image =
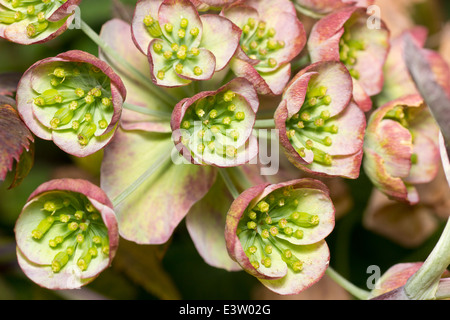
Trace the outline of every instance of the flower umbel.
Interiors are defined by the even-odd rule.
[[[20,266],[30,279],[42,286],[52,289],[71,289],[80,287],[94,280],[111,262],[117,249],[119,237],[116,218],[111,203],[101,189],[84,180],[63,179],[46,182],[30,195],[29,199],[17,221],[15,229],[16,234],[18,258]]]
[[[73,18],[72,12],[67,11],[72,7],[79,4],[81,0],[9,0],[0,0],[0,37],[4,38],[10,41],[22,44],[29,44],[46,42],[56,37],[67,29]]]
[[[226,228],[227,249],[231,257],[240,264],[243,269],[258,278],[266,287],[280,294],[296,294],[309,287],[320,279],[328,266],[329,256],[329,251],[324,238],[334,229],[334,207],[328,194],[328,190],[324,184],[316,180],[310,179],[301,179],[273,185],[265,184],[256,186],[246,190],[234,201],[227,215]]]
[[[87,53],[80,51],[70,51],[53,58],[48,58],[34,64],[24,75],[19,85],[17,95],[18,109],[21,116],[32,131],[42,139],[52,140],[63,150],[76,156],[85,156],[98,150],[108,143],[114,132],[121,115],[122,105],[126,95],[125,87],[120,79],[106,63]]]

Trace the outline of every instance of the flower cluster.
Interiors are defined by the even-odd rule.
[[[33,44],[46,42],[56,37],[65,31],[74,18],[71,10],[81,2],[81,0],[51,0],[31,1],[9,0],[2,0],[0,3],[0,37],[21,44]]]
[[[326,239],[334,229],[336,212],[326,178],[358,179],[362,167],[374,186],[393,200],[410,204],[419,203],[416,185],[428,183],[436,177],[440,162],[438,140],[439,129],[425,100],[416,89],[403,60],[405,34],[392,40],[387,25],[381,20],[378,28],[369,28],[367,7],[374,1],[328,0],[324,1],[284,0],[138,0],[130,23],[116,18],[106,22],[98,35],[83,22],[82,29],[99,47],[98,56],[79,50],[72,50],[35,62],[22,76],[15,97],[18,115],[29,130],[40,139],[51,141],[65,153],[80,158],[102,152],[99,186],[81,179],[57,179],[44,183],[31,194],[16,222],[17,257],[24,273],[37,284],[52,289],[78,288],[91,282],[112,263],[119,245],[119,236],[138,244],[166,244],[183,220],[202,258],[211,265],[228,270],[245,270],[272,291],[282,295],[298,294],[319,281],[329,267],[330,252]],[[49,41],[66,30],[74,17],[69,10],[81,0],[0,0],[0,36],[23,45]],[[295,169],[295,174],[270,179],[259,173],[262,140],[280,149]],[[439,84],[447,87],[450,73],[443,59],[435,51],[426,51],[427,60],[436,72]],[[425,33],[420,27],[407,32],[421,48],[424,43]],[[302,24],[300,12],[316,19],[309,31]],[[276,129],[277,137],[264,136],[260,129]],[[0,173],[11,169],[12,156],[7,164]],[[27,130],[26,142],[34,140]]]

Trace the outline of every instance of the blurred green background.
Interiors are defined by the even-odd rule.
[[[14,223],[29,194],[38,186],[61,172],[84,176],[96,182],[99,162],[95,157],[81,162],[66,155],[51,143],[37,139],[35,165],[21,186],[8,190],[8,179],[0,185],[0,299],[136,299],[251,299],[255,297],[255,290],[261,290],[260,282],[244,272],[228,272],[208,266],[197,253],[183,223],[177,229],[170,243],[166,246],[139,246],[123,241],[118,256],[112,266],[84,289],[73,292],[53,292],[39,287],[26,278],[15,263]],[[368,276],[366,272],[368,265],[377,265],[384,271],[394,264],[407,261],[420,261],[425,259],[439,237],[442,227],[422,245],[413,249],[407,249],[367,230],[362,225],[362,215],[373,187],[362,171],[361,177],[354,181],[346,181],[353,200],[353,207],[345,216],[338,220],[334,231],[327,239],[331,252],[331,266],[345,277],[358,286],[365,288]],[[0,39],[0,73],[12,71],[21,73],[37,61],[73,49],[83,50],[94,54],[98,52],[96,45],[79,30],[74,29],[45,44],[22,46]],[[131,18],[129,9],[137,2],[132,0],[113,1],[109,0],[84,0],[80,7],[83,20],[98,32],[103,24],[114,16],[126,20]],[[439,33],[443,22],[449,19],[450,1],[434,1],[417,4],[411,13],[416,22],[429,28],[431,35]]]

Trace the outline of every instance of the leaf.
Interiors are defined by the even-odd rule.
[[[163,300],[177,300],[181,298],[180,294],[177,289],[168,273],[163,268],[161,262],[161,252],[165,250],[165,246],[157,245],[143,246],[134,243],[121,238],[119,248],[115,258],[113,266],[126,274],[132,280],[143,287],[148,292]]]
[[[13,180],[9,188],[7,189],[11,189],[16,187],[20,185],[22,182],[28,175],[34,164],[35,152],[35,147],[34,143],[31,143],[28,151],[22,153],[18,162],[17,163]]]
[[[25,125],[21,120],[16,110],[10,104],[0,105],[0,180],[4,180],[8,171],[12,171],[14,160],[20,162],[22,154],[24,150],[28,151],[32,149],[31,144],[34,140],[33,136]],[[30,168],[30,159],[28,156],[24,156],[26,163],[19,165],[19,173],[16,172],[16,175],[13,184],[17,186],[24,177],[24,173],[26,175]]]

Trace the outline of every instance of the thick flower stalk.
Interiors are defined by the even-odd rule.
[[[244,77],[254,84],[259,94],[272,95],[277,95],[281,94],[291,75],[291,68],[290,61],[296,57],[304,47],[306,42],[306,35],[303,25],[298,19],[293,4],[287,0],[271,0],[265,1],[248,0],[238,2],[224,9],[221,14],[229,19],[241,29],[240,46],[230,64],[232,71],[239,77]]]
[[[148,56],[152,79],[155,84],[167,87],[175,87],[187,85],[193,81],[211,79],[215,72],[224,69],[238,47],[241,31],[227,19],[216,14],[208,14],[200,15],[194,5],[188,0],[142,0],[137,3],[132,24],[133,40],[140,51]]]
[[[17,94],[17,103],[19,114],[33,133],[42,139],[51,140],[64,151],[70,154],[81,157],[94,153],[106,145],[111,140],[121,116],[122,106],[126,96],[126,90],[121,80],[113,70],[104,62],[92,55],[78,50],[62,53],[57,56],[39,61],[29,68],[24,74],[19,84]]]
[[[373,4],[376,0],[291,0],[294,2],[296,9],[302,13],[315,18],[319,18],[329,14],[339,9],[350,6],[367,7]]]
[[[82,0],[0,0],[0,37],[16,43],[28,45],[28,44],[41,43],[51,40],[65,31],[74,18],[73,12],[73,7],[79,4]]]
[[[16,223],[15,229],[17,245],[17,253],[19,265],[29,278],[41,286],[51,289],[71,289],[78,288],[91,282],[105,269],[111,264],[117,250],[119,240],[117,223],[111,202],[102,190],[88,181],[75,179],[60,179],[47,182],[38,187],[30,196]]]
[[[364,159],[363,164],[365,172],[377,188],[391,199],[412,204],[418,203],[419,197],[415,185],[429,182],[434,179],[439,169],[440,161],[438,139],[439,129],[423,99],[418,95],[411,95],[389,102],[375,111],[369,119],[364,144]]]
[[[174,133],[173,137],[178,151],[191,163],[213,165],[221,167],[235,166],[247,163],[257,155],[258,151],[257,139],[252,133],[259,104],[257,93],[249,81],[242,78],[236,78],[215,92],[207,91],[199,93],[191,98],[182,99],[175,107],[172,117],[171,126]]]
[[[323,275],[328,266],[329,260],[329,250],[324,239],[333,230],[335,222],[334,218],[335,210],[326,186],[317,180],[309,179],[301,179],[272,185],[268,184],[261,184],[246,190],[237,197],[231,206],[227,216],[225,236],[229,255],[247,272],[258,278],[269,289],[280,294],[297,294],[317,282]]]
[[[333,61],[326,61],[313,64],[300,71],[291,81],[286,88],[281,101],[275,113],[275,126],[280,132],[280,142],[288,159],[298,168],[310,173],[326,176],[339,176],[347,178],[356,179],[359,175],[362,156],[362,149],[366,122],[364,114],[357,106],[352,99],[352,80],[350,74],[342,63]]]
[[[382,89],[384,80],[383,73],[383,68],[389,49],[389,32],[384,23],[380,20],[380,28],[368,28],[367,23],[369,16],[363,8],[353,7],[347,7],[339,10],[319,20],[312,28],[308,42],[308,48],[310,56],[312,62],[332,60],[333,61],[341,61],[347,68],[352,76],[353,82],[353,92],[354,98],[358,105],[363,111],[369,111],[372,107],[372,102],[371,97],[379,93]]]

